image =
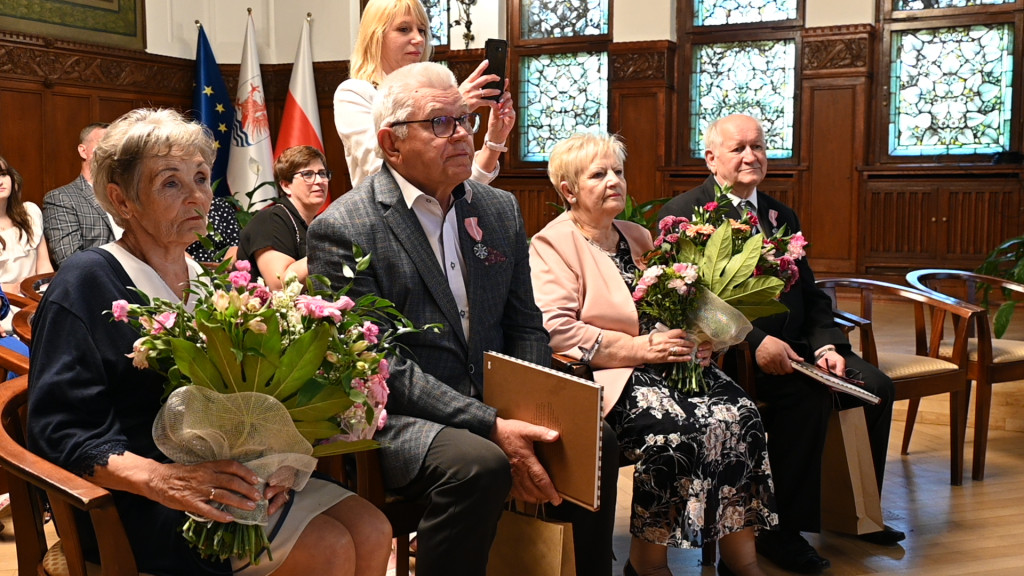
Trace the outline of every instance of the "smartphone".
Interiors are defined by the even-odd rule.
[[[501,91],[496,95],[486,98],[499,102],[505,89],[506,68],[508,53],[508,44],[506,40],[500,39],[487,39],[485,43],[486,58],[489,63],[487,68],[484,72],[485,75],[497,75],[501,78],[497,81],[488,83],[482,87],[485,89],[496,89]]]

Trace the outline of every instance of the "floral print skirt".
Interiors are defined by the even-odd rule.
[[[620,448],[627,458],[635,464],[630,533],[649,543],[681,548],[698,548],[708,541],[751,527],[770,528],[778,523],[764,430],[756,407],[740,387],[712,365],[703,371],[709,391],[707,395],[689,396],[667,386],[656,370],[645,367],[637,368],[607,419],[617,433]]]

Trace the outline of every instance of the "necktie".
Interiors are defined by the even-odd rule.
[[[756,209],[752,203],[748,200],[744,200],[739,203],[739,208],[742,215],[747,213],[747,212],[751,213],[755,218],[757,214]],[[752,234],[756,234],[759,233],[759,226],[752,226]]]

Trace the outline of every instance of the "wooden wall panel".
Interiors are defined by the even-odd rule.
[[[45,149],[48,133],[44,125],[44,112],[45,106],[42,94],[19,88],[11,89],[0,83],[0,118],[4,118],[0,125],[0,153],[23,176],[23,198],[37,203],[41,202],[40,184],[45,168],[41,151]]]
[[[1019,233],[1020,190],[1001,183],[988,184],[973,182],[963,182],[958,185],[940,188],[940,200],[943,211],[940,218],[945,235],[943,252],[953,259],[979,260],[984,258],[990,250],[1007,239]]]
[[[857,87],[828,80],[805,81],[803,110],[809,115],[809,121],[803,123],[808,136],[804,138],[808,168],[803,203],[804,207],[800,214],[804,234],[814,246],[814,255],[819,272],[853,272],[856,266],[858,229],[860,224],[858,216],[858,176],[855,168],[860,158],[858,151],[863,141],[857,115],[850,113],[860,107]]]

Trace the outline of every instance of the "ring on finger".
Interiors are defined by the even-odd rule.
[[[674,346],[670,348],[669,352],[669,356],[676,356],[677,354],[677,347]]]
[[[215,496],[216,490],[216,488],[212,487],[211,486],[210,493],[208,499],[209,500],[213,501]]]

